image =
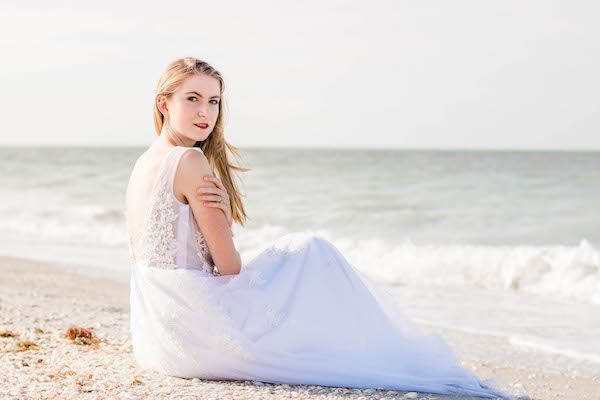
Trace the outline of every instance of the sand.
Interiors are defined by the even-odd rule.
[[[208,380],[174,378],[143,370],[137,366],[132,351],[129,329],[128,280],[90,275],[70,266],[0,256],[0,337],[0,364],[0,399],[298,399],[459,399],[451,396],[372,389],[354,389],[313,386],[281,385],[247,381]],[[483,379],[493,377],[502,388],[523,399],[600,399],[600,378],[597,371],[557,356],[548,362],[548,355],[516,349],[501,338],[447,331],[438,331],[456,350],[463,364]],[[77,344],[63,336],[70,325],[91,328],[97,340],[91,344]],[[504,362],[508,353],[512,362]]]

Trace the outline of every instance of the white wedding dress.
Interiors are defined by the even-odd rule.
[[[252,380],[265,382],[363,388],[377,388],[497,398],[511,398],[493,386],[492,381],[482,382],[460,364],[450,347],[437,335],[424,333],[401,313],[391,296],[353,267],[331,243],[317,236],[303,233],[292,233],[279,238],[269,247],[243,266],[239,275],[218,275],[207,247],[188,205],[181,203],[173,194],[173,181],[177,165],[184,152],[202,150],[177,146],[171,149],[163,161],[154,185],[139,240],[130,239],[130,255],[132,263],[130,300],[132,341],[135,357],[141,366],[173,376],[228,380]]]

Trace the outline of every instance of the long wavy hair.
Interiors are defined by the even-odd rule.
[[[197,142],[193,147],[200,147],[206,156],[209,163],[227,190],[230,200],[232,219],[242,226],[248,218],[242,200],[243,196],[239,190],[234,171],[243,172],[249,171],[251,169],[231,164],[229,160],[229,154],[234,154],[239,160],[240,156],[239,149],[226,141],[224,137],[224,81],[222,75],[214,68],[206,62],[193,57],[186,57],[173,60],[162,73],[156,91],[153,113],[156,133],[160,136],[164,123],[164,115],[159,111],[157,99],[162,95],[170,98],[187,78],[199,74],[207,75],[217,79],[220,84],[220,94],[219,111],[217,120],[213,130],[206,140]]]

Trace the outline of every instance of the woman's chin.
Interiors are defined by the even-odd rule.
[[[199,141],[203,141],[207,139],[209,137],[210,133],[208,134],[199,134],[189,135],[188,138],[192,140],[197,142]]]

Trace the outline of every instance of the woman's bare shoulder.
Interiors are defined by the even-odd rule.
[[[174,186],[174,191],[177,198],[181,201],[188,200],[185,198],[197,190],[200,184],[209,182],[204,181],[203,178],[206,175],[212,175],[212,170],[208,161],[203,152],[190,148],[190,150],[185,150],[180,159],[175,173]]]
[[[180,159],[177,171],[177,174],[184,178],[200,178],[207,173],[211,173],[212,171],[207,158],[201,150],[197,149],[189,148],[189,150],[185,150]]]

